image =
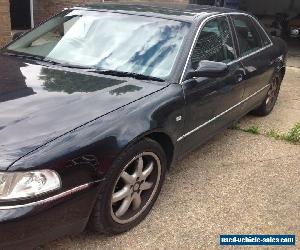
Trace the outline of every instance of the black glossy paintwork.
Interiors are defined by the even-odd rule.
[[[19,59],[8,56],[0,56],[0,63],[1,80],[0,97],[1,104],[0,115],[0,149],[1,153],[0,160],[1,169],[4,170],[15,161],[37,148],[63,134],[80,126],[85,123],[100,117],[129,103],[146,96],[161,89],[166,87],[166,84],[153,82],[139,81],[133,79],[112,77],[90,73],[81,70],[80,72],[57,67],[40,65],[32,62],[25,62]]]
[[[21,171],[39,169],[52,169],[58,172],[62,180],[62,189],[32,200],[14,201],[6,205],[25,204],[58,195],[80,185],[101,180],[99,184],[82,192],[67,194],[57,202],[50,202],[41,207],[22,208],[0,213],[0,235],[11,241],[17,239],[17,243],[28,240],[33,234],[25,234],[17,238],[13,229],[20,228],[20,235],[26,227],[33,228],[30,232],[37,235],[34,245],[63,234],[82,231],[85,226],[98,193],[114,160],[125,148],[145,136],[164,135],[172,144],[174,151],[171,157],[175,160],[204,142],[220,130],[228,126],[261,103],[266,94],[267,89],[248,102],[238,106],[217,119],[214,118],[243,100],[267,83],[271,75],[276,71],[282,71],[285,65],[286,49],[281,40],[273,39],[274,45],[262,52],[244,60],[238,60],[230,65],[228,75],[216,78],[201,78],[185,80],[186,71],[182,85],[179,84],[193,40],[199,25],[205,17],[218,13],[226,13],[230,11],[222,8],[185,6],[170,8],[160,6],[128,5],[107,4],[88,8],[100,11],[115,11],[185,20],[193,23],[189,36],[185,41],[170,78],[165,82],[148,81],[129,78],[108,76],[50,65],[35,61],[0,54],[0,171]],[[214,120],[193,133],[179,140],[182,136],[212,119]],[[48,226],[54,230],[38,235],[39,229],[44,230]],[[65,219],[62,226],[61,217]]]
[[[93,185],[91,188],[62,198],[50,203],[43,204],[38,206],[31,206],[24,208],[19,208],[7,210],[0,210],[0,249],[35,249],[34,247],[47,241],[52,240],[67,234],[75,234],[83,231],[87,224],[92,207],[86,204],[94,204],[96,195],[99,191],[99,187]]]
[[[229,65],[229,71],[225,76],[213,78],[202,77],[196,79],[188,80],[183,83],[183,89],[187,104],[188,107],[186,117],[186,124],[184,128],[184,133],[187,133],[192,130],[212,119],[237,103],[240,102],[244,94],[244,89],[243,82],[238,82],[238,76],[243,73],[243,68],[242,63],[239,62]],[[202,129],[200,129],[191,136],[185,140],[189,142],[183,144],[183,151],[189,151],[199,145],[199,141],[209,137],[213,132],[229,125],[233,119],[241,114],[240,107],[238,107],[234,112],[226,114],[219,120],[212,124],[209,124]]]
[[[195,17],[196,17],[220,13],[232,12],[232,9],[216,7],[216,6],[205,5],[191,4],[157,3],[159,2],[149,4],[149,3],[114,3],[108,2],[106,3],[87,5],[83,7],[93,10],[102,11],[114,11],[128,13],[143,15],[159,16],[165,18],[189,21],[193,22],[197,21]]]
[[[226,76],[229,72],[230,69],[229,68],[227,64],[218,62],[206,61],[201,61],[199,64],[198,68],[194,71],[189,71],[186,77],[186,79],[198,78],[203,77],[216,78]]]

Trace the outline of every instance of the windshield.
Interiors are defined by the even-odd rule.
[[[57,62],[68,64],[94,68],[101,70],[108,70],[126,72],[161,78],[165,79],[170,75],[172,68],[184,39],[190,27],[189,23],[159,18],[115,13],[91,11],[75,10],[63,12],[22,37],[7,47],[7,51],[22,53],[35,56]]]

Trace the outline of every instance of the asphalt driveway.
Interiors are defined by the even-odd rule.
[[[227,130],[219,135],[191,154],[172,168],[167,178],[161,194],[152,212],[145,221],[133,230],[125,234],[112,237],[106,237],[86,232],[78,236],[66,237],[45,245],[44,249],[210,249],[219,249],[219,234],[296,234],[299,243],[300,231],[300,146],[285,141],[277,140],[261,135],[256,135],[238,130]],[[241,121],[241,126],[256,125],[266,130],[272,128],[285,132],[291,128],[296,122],[300,122],[300,69],[294,66],[288,68],[287,73],[278,102],[273,113],[265,118],[259,118],[248,116]]]

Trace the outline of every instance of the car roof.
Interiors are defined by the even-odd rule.
[[[187,21],[192,21],[202,16],[207,16],[215,14],[235,12],[243,12],[231,9],[219,7],[208,5],[186,4],[173,4],[163,3],[141,2],[135,3],[131,2],[127,3],[114,3],[110,2],[108,3],[104,3],[92,4],[84,5],[80,7],[89,10],[109,11],[134,14],[147,15],[165,18],[172,19]]]

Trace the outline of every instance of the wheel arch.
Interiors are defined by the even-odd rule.
[[[282,59],[277,59],[275,62],[275,67],[274,74],[280,74],[282,80],[284,78],[286,71],[286,65],[284,60]]]
[[[278,73],[281,75],[281,79],[283,79],[285,75],[286,71],[286,67],[284,66],[283,66],[279,69]]]
[[[167,161],[167,167],[169,170],[171,166],[174,158],[175,146],[174,141],[173,143],[172,137],[165,132],[160,130],[150,130],[152,131],[148,131],[138,136],[130,142],[127,146],[128,147],[136,143],[141,140],[149,138],[150,139],[156,142],[161,146],[164,151],[166,155]]]
[[[170,136],[165,133],[161,132],[152,132],[148,134],[143,138],[149,138],[155,141],[160,144],[164,151],[166,155],[167,159],[167,168],[170,169],[170,167],[173,161],[174,155],[174,145],[172,141]]]

